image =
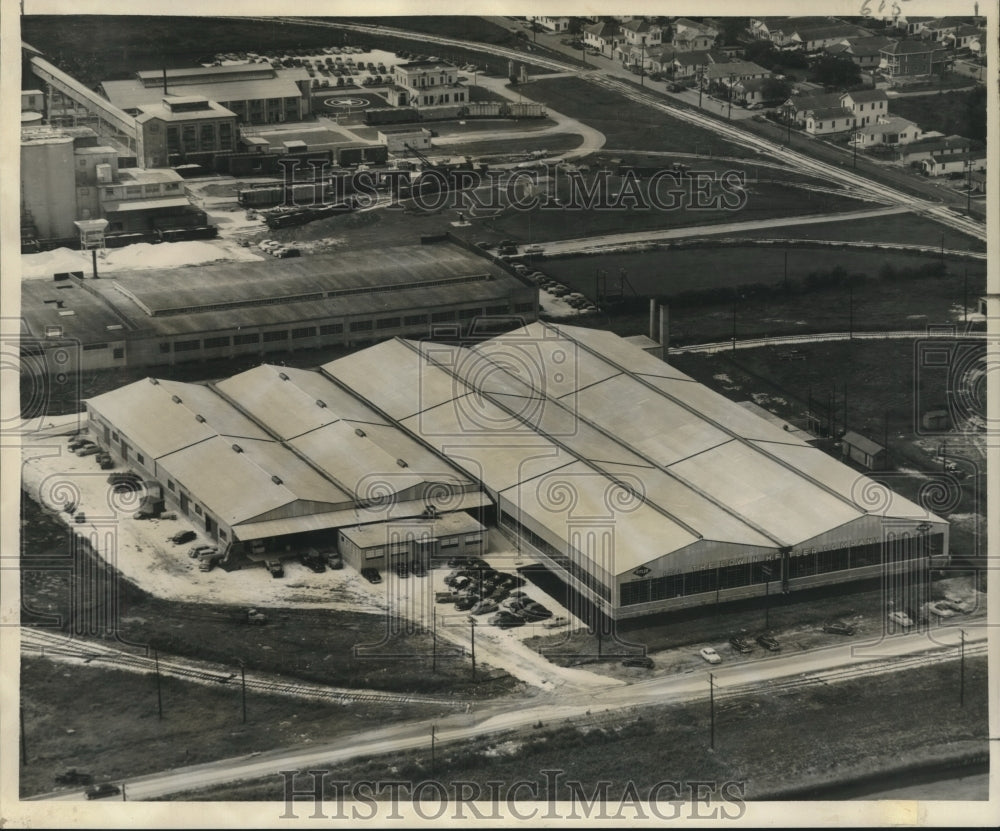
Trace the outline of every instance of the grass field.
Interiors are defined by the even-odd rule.
[[[598,209],[534,210],[507,213],[485,223],[486,227],[517,242],[533,243],[606,234],[636,232],[644,230],[758,220],[767,218],[863,209],[871,204],[840,195],[798,188],[774,181],[748,185],[746,203],[737,208],[730,208],[719,202],[712,202],[710,207],[696,208],[697,191],[681,184],[681,201],[677,208],[661,209],[651,202],[648,206],[631,207],[623,200],[621,208],[604,210]],[[619,186],[617,177],[610,177],[608,186],[612,204]],[[662,182],[657,197],[664,199],[670,183]],[[713,196],[722,192],[717,182],[709,188]],[[563,199],[570,199],[568,186],[559,191]]]
[[[835,240],[841,241],[908,244],[928,246],[939,246],[943,243],[945,249],[978,252],[986,252],[986,242],[925,219],[909,214],[896,214],[867,219],[794,226],[778,227],[756,231],[739,232],[741,238],[764,238]]]
[[[985,758],[987,751],[987,666],[985,658],[967,659],[965,666],[966,707],[954,706],[959,682],[957,661],[833,684],[759,693],[715,703],[715,750],[709,748],[710,709],[707,701],[646,708],[628,713],[595,715],[560,724],[543,724],[532,730],[487,736],[473,743],[439,746],[432,775],[429,749],[393,757],[393,779],[416,783],[430,777],[442,782],[452,799],[456,782],[476,782],[487,795],[487,781],[511,783],[521,780],[538,783],[538,799],[573,799],[568,782],[580,782],[588,796],[599,782],[609,782],[610,819],[630,782],[642,800],[659,781],[734,783],[748,800],[761,799],[810,782],[818,788],[840,778],[876,777],[884,767],[937,759],[944,751],[965,751]],[[266,780],[182,795],[191,800],[283,800],[282,778],[272,776]],[[386,760],[377,757],[338,765],[327,780],[353,782],[386,779]],[[544,771],[557,772],[556,791],[548,793]],[[635,817],[635,802],[627,803],[618,819]],[[334,792],[327,788],[328,812],[336,810]],[[314,807],[303,802],[297,814],[306,817]],[[526,787],[516,799],[532,799]]]
[[[577,119],[605,134],[608,146],[642,150],[674,150],[705,155],[723,155],[749,159],[756,155],[753,151],[725,141],[710,131],[694,126],[644,105],[633,102],[616,93],[576,78],[537,79],[519,87],[524,95],[572,118]]]
[[[242,723],[241,686],[207,686],[164,676],[160,679],[163,719],[159,720],[155,676],[25,657],[21,663],[21,694],[28,761],[20,768],[20,793],[25,796],[54,790],[54,775],[72,767],[95,776],[95,781],[109,781],[281,747],[307,744],[320,735],[324,740],[399,719],[432,717],[447,710],[423,704],[335,704],[247,692],[247,724]]]
[[[917,288],[915,295],[901,297],[900,283],[879,284],[877,278],[887,264],[897,269],[922,267],[939,259],[928,255],[884,251],[876,252],[831,248],[784,248],[779,246],[711,247],[545,259],[540,267],[547,275],[593,298],[598,273],[607,272],[609,282],[616,285],[623,270],[634,293],[640,297],[656,296],[667,299],[687,291],[754,284],[777,285],[784,283],[786,253],[788,282],[797,283],[813,272],[841,267],[851,274],[865,274],[878,285],[856,286],[854,320],[858,328],[881,328],[895,319],[897,326],[917,312],[934,321],[948,320],[949,305],[961,300],[966,268],[968,272],[970,297],[974,300],[985,288],[986,263],[946,260],[949,276],[940,281],[928,279],[906,284]],[[739,336],[802,332],[820,324],[826,332],[847,328],[849,313],[845,291],[823,298],[834,303],[822,307],[822,315],[816,315],[821,299],[807,295],[800,298],[798,317],[782,311],[782,300],[771,298],[759,303],[742,303],[738,315],[742,323],[750,322],[751,330],[741,325]],[[868,305],[869,295],[875,295],[881,287],[884,301],[891,307],[894,299],[900,314],[873,314]],[[674,341],[688,335],[684,310],[678,309],[680,315]],[[706,326],[696,332],[710,341],[713,333],[725,337],[732,332]],[[916,306],[923,299],[932,299],[933,305]],[[804,319],[807,325],[792,322]]]

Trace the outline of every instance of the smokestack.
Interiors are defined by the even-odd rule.
[[[162,70],[163,92],[164,96],[168,94],[167,78],[167,69],[165,65]]]
[[[651,297],[649,304],[649,336],[650,340],[656,340],[656,313],[657,303],[656,299]]]
[[[659,310],[659,339],[661,355],[661,360],[666,361],[669,348],[669,313],[667,304],[662,304]]]

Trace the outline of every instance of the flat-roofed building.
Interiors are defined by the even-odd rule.
[[[480,250],[454,241],[386,248],[377,251],[352,251],[287,259],[231,262],[179,269],[152,269],[104,276],[98,280],[72,277],[58,281],[24,281],[21,306],[28,338],[43,355],[50,348],[44,333],[58,326],[61,337],[78,340],[83,369],[155,366],[249,354],[264,355],[331,346],[354,348],[399,335],[426,337],[434,327],[464,334],[478,319],[508,326],[536,319],[538,288]],[[107,330],[106,319],[120,328]]]
[[[399,64],[393,67],[393,81],[398,90],[394,97],[396,105],[416,108],[469,102],[469,92],[458,79],[457,69],[447,64],[430,61],[418,61]],[[399,94],[405,91],[405,95]]]

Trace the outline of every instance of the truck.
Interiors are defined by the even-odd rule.
[[[265,561],[265,566],[273,578],[280,578],[284,576],[284,570],[281,561],[277,559],[269,559]]]
[[[255,609],[249,609],[247,612],[247,623],[251,625],[264,625],[267,621],[266,615]]]

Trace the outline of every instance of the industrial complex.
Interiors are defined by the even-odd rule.
[[[162,487],[163,496],[228,552],[229,557],[295,554],[308,547],[337,548],[357,567],[384,567],[445,552],[453,545],[482,546],[482,526],[515,542],[607,617],[622,618],[763,594],[771,589],[786,591],[880,575],[886,567],[905,567],[948,553],[948,524],[769,421],[707,389],[671,366],[609,332],[537,323],[493,338],[461,345],[394,338],[308,372],[265,365],[217,383],[204,385],[145,379],[87,401],[90,430],[110,452]]]
[[[22,313],[26,330],[23,345],[28,354],[45,355],[62,349],[68,341],[79,345],[80,369],[139,367],[340,345],[358,347],[395,335],[425,335],[432,326],[445,328],[447,336],[467,332],[477,318],[489,317],[492,323],[510,328],[513,320],[529,322],[536,318],[538,289],[503,262],[453,238],[443,236],[423,245],[386,247],[376,259],[363,251],[254,262],[230,262],[180,269],[151,269],[96,279],[81,272],[56,274],[52,281],[25,281],[22,291]]]

